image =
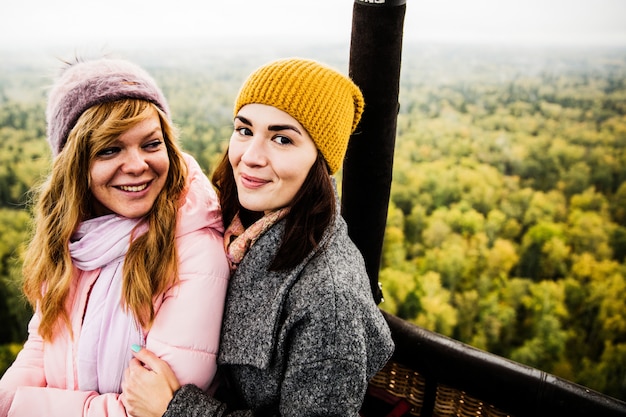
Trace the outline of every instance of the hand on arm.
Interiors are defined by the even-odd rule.
[[[142,349],[135,353],[126,372],[122,388],[123,392],[121,398],[129,416],[138,417],[161,417],[165,412],[174,394],[180,387],[180,383],[168,364],[146,349]]]

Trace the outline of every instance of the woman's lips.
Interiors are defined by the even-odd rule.
[[[144,185],[134,186],[121,186],[117,187],[124,191],[133,192],[137,192],[142,191],[147,188],[148,184],[142,184]]]
[[[128,185],[119,185],[114,187],[124,192],[137,193],[141,192],[147,189],[151,183],[151,181],[148,181],[140,184]]]
[[[245,175],[246,174],[241,174],[240,176],[242,185],[247,188],[257,188],[261,187],[271,181],[269,181],[256,177]]]

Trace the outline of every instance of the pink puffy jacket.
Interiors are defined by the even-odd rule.
[[[209,387],[215,374],[222,315],[229,274],[229,270],[223,248],[221,215],[214,190],[195,160],[186,154],[185,158],[189,169],[189,182],[185,202],[180,210],[176,237],[179,259],[179,283],[172,287],[155,302],[156,318],[146,337],[146,347],[169,363],[182,384],[194,384],[204,389]],[[98,271],[86,272],[77,270],[69,302],[74,341],[65,327],[50,344],[43,341],[38,333],[39,315],[35,314],[29,324],[29,338],[13,365],[8,369],[0,381],[0,416],[64,416],[127,416],[119,394],[77,391],[75,352],[81,332],[81,320],[88,298],[89,289],[97,277]]]

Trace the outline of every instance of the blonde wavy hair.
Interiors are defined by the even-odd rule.
[[[186,165],[177,143],[177,131],[164,113],[156,106],[148,101],[133,99],[123,100],[95,105],[83,113],[70,133],[65,147],[53,162],[52,170],[46,181],[36,189],[34,227],[34,232],[25,254],[23,269],[23,291],[34,309],[39,309],[41,316],[39,332],[46,342],[53,340],[59,326],[66,325],[71,330],[70,319],[66,309],[66,305],[74,276],[74,269],[69,251],[69,240],[81,222],[92,217],[93,196],[90,191],[90,168],[98,152],[105,148],[122,133],[157,113],[161,123],[164,139],[170,162],[169,170],[164,188],[143,220],[148,226],[148,231],[132,241],[124,261],[121,306],[131,311],[142,327],[148,328],[154,319],[153,299],[177,282],[177,253],[175,245],[175,237],[177,213],[184,192],[187,174]]]

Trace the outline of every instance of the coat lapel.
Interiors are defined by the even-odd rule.
[[[230,280],[223,321],[221,343],[218,363],[223,364],[250,365],[264,369],[270,365],[279,326],[279,319],[289,290],[297,280],[302,270],[314,253],[312,253],[294,269],[286,271],[267,271],[278,249],[285,225],[284,219],[262,235],[247,253]]]

